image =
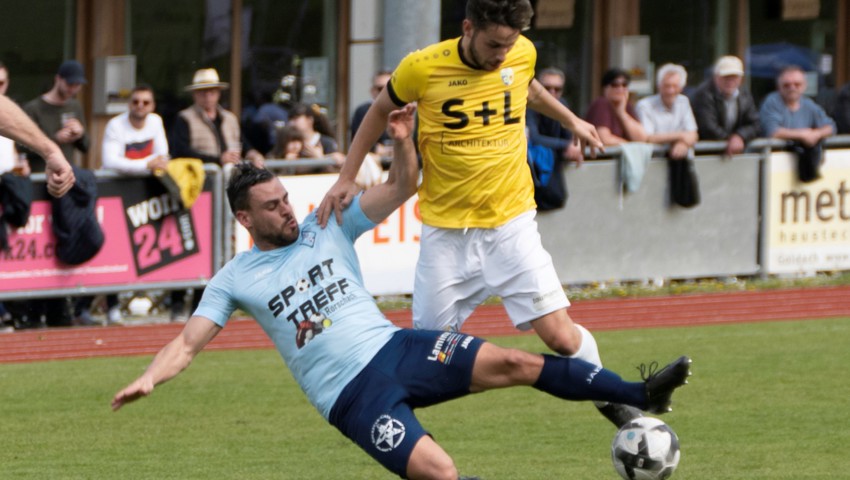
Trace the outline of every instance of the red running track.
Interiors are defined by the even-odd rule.
[[[736,292],[714,294],[575,301],[569,311],[572,318],[592,331],[639,328],[725,324],[729,323],[836,317],[850,317],[850,286]],[[178,324],[152,324],[126,327],[84,327],[29,330],[0,334],[0,363],[12,363],[111,356],[153,355],[183,328]],[[251,319],[234,319],[206,348],[215,350],[272,348],[272,344],[258,325]],[[511,335],[519,333],[510,325],[502,306],[484,306],[478,308],[466,323],[464,329],[468,333],[483,336]],[[387,317],[398,325],[408,327],[412,324],[409,310],[386,312]]]

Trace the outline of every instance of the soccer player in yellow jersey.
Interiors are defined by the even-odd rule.
[[[407,55],[396,68],[386,88],[376,98],[354,138],[339,179],[324,198],[317,212],[320,224],[325,225],[332,212],[337,216],[351,202],[353,181],[366,153],[384,130],[389,112],[405,104],[417,102],[419,115],[419,146],[422,157],[422,183],[418,191],[423,225],[420,254],[414,283],[413,320],[416,328],[460,331],[464,321],[487,296],[499,295],[514,325],[521,330],[533,329],[553,351],[601,365],[597,345],[589,331],[571,321],[566,309],[570,305],[549,255],[542,246],[535,219],[533,183],[527,161],[524,114],[527,106],[573,130],[575,139],[595,153],[603,145],[594,127],[569,111],[535,79],[536,49],[520,32],[528,28],[533,14],[529,0],[468,0],[461,38],[444,41]],[[618,427],[640,413],[628,406],[596,405]]]

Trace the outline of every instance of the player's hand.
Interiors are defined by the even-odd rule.
[[[75,177],[71,167],[64,158],[61,151],[57,150],[46,157],[46,162],[45,173],[48,193],[53,196],[58,198],[64,195],[73,187],[75,181]]]
[[[317,219],[319,224],[323,229],[327,223],[332,212],[335,216],[338,224],[342,225],[342,212],[351,202],[354,196],[359,190],[353,181],[344,178],[340,176],[335,184],[328,191],[319,206],[317,212]]]
[[[392,111],[388,117],[387,133],[394,141],[402,141],[411,137],[414,127],[414,116],[416,108],[416,103],[411,103],[400,109]]]
[[[596,158],[598,152],[604,152],[604,145],[594,125],[581,119],[576,119],[576,122],[572,129],[574,136],[574,143],[577,143],[581,147],[582,156],[586,146],[589,149],[591,158]]]
[[[112,411],[116,411],[126,404],[134,401],[142,397],[150,395],[154,389],[154,385],[152,380],[143,376],[138,379],[114,395],[111,404]]]

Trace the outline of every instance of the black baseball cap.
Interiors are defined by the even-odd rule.
[[[69,84],[86,84],[87,82],[83,67],[80,63],[75,60],[67,60],[60,65],[57,74]]]

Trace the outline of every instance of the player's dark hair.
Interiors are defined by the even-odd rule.
[[[518,30],[523,31],[529,28],[534,13],[529,0],[468,0],[466,8],[466,17],[476,29],[484,29],[492,25],[506,26]]]
[[[228,199],[232,213],[235,213],[240,210],[248,210],[248,203],[249,191],[252,186],[272,180],[276,178],[270,171],[264,168],[259,168],[248,162],[240,162],[234,167],[226,189]]]

